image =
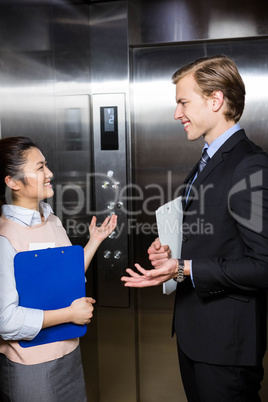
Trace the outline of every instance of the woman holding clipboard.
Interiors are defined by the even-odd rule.
[[[32,340],[42,329],[69,322],[80,325],[88,324],[92,318],[94,299],[87,297],[74,300],[69,307],[48,311],[26,308],[19,306],[14,273],[14,258],[17,252],[29,250],[29,243],[52,243],[57,247],[70,246],[71,243],[60,221],[54,214],[49,204],[43,202],[43,200],[52,197],[54,193],[50,182],[53,175],[47,165],[45,158],[39,149],[28,137],[11,137],[0,140],[0,203],[2,204],[0,222],[0,382],[0,402],[27,402],[83,402],[87,401],[78,338],[25,348],[20,347],[18,341],[23,339]],[[96,227],[96,218],[93,217],[89,228],[90,238],[84,249],[85,271],[86,271],[99,245],[116,228],[117,218],[115,215],[106,219],[100,227]],[[11,192],[11,204],[6,204],[5,197],[7,190]]]

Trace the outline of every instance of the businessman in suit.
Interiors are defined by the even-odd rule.
[[[262,361],[266,348],[266,289],[268,285],[268,155],[249,139],[238,123],[244,108],[245,86],[235,64],[229,57],[221,56],[199,59],[177,71],[173,76],[173,81],[176,86],[176,102],[175,119],[182,123],[189,140],[193,141],[203,136],[205,143],[201,159],[192,170],[184,182],[183,203],[183,237],[181,259],[173,259],[167,246],[161,245],[157,238],[147,250],[154,269],[145,271],[139,264],[135,264],[139,272],[127,269],[129,275],[122,278],[126,286],[133,287],[155,286],[173,278],[177,283],[173,327],[177,337],[178,351],[182,378],[187,398],[191,402],[260,402],[259,391],[263,375]]]

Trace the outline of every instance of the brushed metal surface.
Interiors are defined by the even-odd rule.
[[[241,38],[264,35],[268,35],[268,5],[265,0],[261,0],[254,2],[239,0],[238,1],[224,0],[216,3],[212,0],[128,0],[129,14],[129,41],[130,45],[135,46],[149,44],[182,42],[185,41],[196,41],[212,39]]]
[[[147,249],[156,236],[154,212],[160,205],[176,197],[177,191],[190,170],[200,157],[203,144],[202,139],[195,142],[188,141],[183,125],[173,119],[175,107],[175,87],[171,81],[172,74],[186,63],[203,56],[223,53],[233,58],[238,66],[246,86],[246,107],[240,123],[250,138],[268,151],[267,93],[268,81],[267,69],[268,57],[268,38],[256,38],[229,41],[189,43],[132,48],[132,116],[132,143],[134,148],[135,184],[140,188],[143,198],[134,204],[133,210],[137,212],[134,260],[149,268],[150,264],[147,258]],[[156,288],[138,290],[139,348],[140,395],[142,401],[160,401],[159,395],[160,389],[153,387],[153,383],[161,381],[159,374],[159,365],[166,370],[165,384],[160,390],[167,393],[169,401],[185,400],[179,380],[175,351],[176,347],[168,337],[172,318],[174,295],[164,296],[158,286]],[[262,383],[262,393],[264,400],[267,393],[267,380]],[[168,355],[169,364],[165,364]],[[266,357],[264,365],[268,365]]]
[[[199,157],[203,142],[188,143],[182,125],[173,120],[175,105],[175,88],[171,81],[171,74],[185,63],[202,56],[223,53],[233,57],[237,63],[246,84],[246,107],[241,123],[249,137],[268,150],[267,121],[268,9],[267,1],[261,0],[256,2],[223,0],[220,4],[205,0],[124,0],[120,1],[44,0],[0,0],[0,114],[1,136],[27,135],[40,145],[55,176],[54,185],[59,190],[52,205],[57,213],[62,202],[63,220],[74,243],[84,244],[87,240],[87,226],[91,217],[87,211],[93,206],[94,195],[87,197],[85,209],[78,209],[77,198],[80,192],[85,193],[87,185],[86,174],[94,174],[93,157],[94,151],[92,109],[92,95],[125,93],[126,154],[122,158],[122,169],[126,170],[126,180],[132,186],[133,206],[127,219],[132,228],[128,239],[133,256],[128,263],[139,262],[148,268],[147,248],[156,235],[154,211],[158,206],[172,198],[189,170]],[[130,308],[97,306],[90,330],[81,341],[88,395],[91,402],[151,402],[185,400],[179,374],[175,341],[170,335],[174,295],[164,296],[160,287],[130,292]],[[90,295],[97,296],[97,264],[88,273],[87,289]],[[262,391],[263,400],[267,399],[268,383],[265,379]],[[104,158],[101,163],[110,165],[113,161]],[[68,212],[72,207],[75,213],[70,217]]]

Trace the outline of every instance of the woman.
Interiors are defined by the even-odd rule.
[[[88,324],[92,316],[94,299],[86,297],[75,300],[69,307],[50,311],[25,308],[18,306],[18,294],[16,288],[14,273],[14,257],[17,252],[26,251],[31,248],[31,243],[49,243],[56,247],[69,246],[71,243],[60,221],[53,213],[49,204],[42,201],[53,196],[53,190],[51,184],[52,173],[48,168],[45,158],[39,149],[28,137],[12,137],[0,140],[0,196],[2,207],[2,213],[0,220],[0,356],[0,401],[29,402],[72,402],[87,401],[78,339],[73,339],[26,348],[20,347],[18,341],[22,339],[31,340],[44,328],[64,323],[70,322],[80,325]],[[84,249],[85,272],[93,256],[101,242],[115,229],[117,219],[115,215],[106,219],[100,227],[96,227],[96,218],[93,217],[89,228],[90,238]],[[6,198],[10,198],[11,203],[6,205]]]

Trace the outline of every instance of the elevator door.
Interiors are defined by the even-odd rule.
[[[139,212],[136,216],[136,236],[134,240],[135,250],[134,260],[146,267],[151,267],[147,258],[147,248],[156,236],[154,211],[162,204],[174,198],[176,190],[199,157],[203,141],[188,142],[182,125],[173,119],[175,107],[175,87],[171,81],[172,74],[183,65],[197,58],[218,54],[226,54],[235,60],[245,82],[247,94],[245,111],[240,123],[250,138],[268,151],[267,122],[267,114],[268,96],[265,90],[268,86],[267,68],[268,58],[268,39],[245,39],[241,41],[223,41],[135,48],[132,51],[132,85],[133,89],[132,108],[132,141],[134,148],[135,183],[145,196],[135,204],[134,211]],[[170,402],[186,401],[180,381],[175,340],[171,338],[171,329],[174,295],[163,295],[161,286],[149,289],[138,290],[138,322],[140,401],[145,402],[161,402],[166,399]],[[262,394],[267,394],[268,383],[264,380]]]

